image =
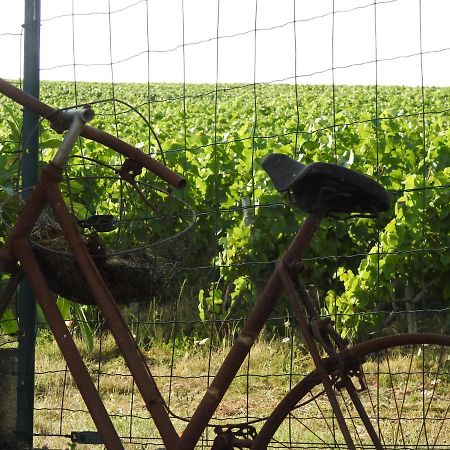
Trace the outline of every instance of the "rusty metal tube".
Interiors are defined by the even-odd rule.
[[[55,112],[55,109],[51,107],[40,101],[31,95],[24,92],[12,84],[1,78],[0,79],[0,92],[16,102],[45,118]]]
[[[12,250],[12,243],[18,239],[29,236],[45,205],[45,182],[40,181],[32,191],[23,208],[17,219],[4,244],[0,249],[0,268],[4,271],[12,271],[17,259]]]
[[[11,301],[12,296],[14,295],[16,291],[18,286],[23,279],[24,273],[22,270],[19,269],[13,272],[5,288],[0,297],[0,320],[1,320],[5,312]]]
[[[59,191],[56,184],[53,188],[49,186],[46,192],[47,199],[53,210],[56,218],[60,224],[66,239],[90,290],[106,321],[114,337],[118,347],[128,367],[148,409],[163,439],[166,448],[173,449],[179,437],[169,417],[165,403],[153,378],[141,352],[138,348],[120,311],[112,295],[101,276],[81,237],[78,227],[73,217],[68,210],[60,191]],[[47,170],[57,170],[56,166],[48,166]]]
[[[275,270],[258,299],[254,308],[247,319],[239,335],[212,382],[182,435],[176,450],[190,450],[195,446],[208,423],[248,354],[252,346],[270,315],[282,292],[282,285],[279,274]],[[282,259],[288,265],[294,265],[298,263],[319,226],[322,218],[322,214],[310,214],[306,219]]]
[[[419,345],[423,343],[445,346],[450,346],[450,336],[431,333],[419,333],[415,334],[403,334],[390,336],[386,336],[378,338],[358,344],[356,346],[348,348],[338,354],[338,358],[344,361],[356,358],[360,355],[363,354],[375,353],[390,346]]]
[[[355,450],[356,448],[345,420],[345,418],[338,402],[334,391],[332,382],[322,360],[310,329],[308,321],[301,307],[301,302],[291,277],[286,269],[284,259],[279,264],[277,270],[281,279],[283,288],[290,300],[292,308],[298,321],[298,325],[305,340],[307,347],[316,367],[325,391],[345,441],[346,445],[349,450]]]
[[[28,239],[23,238],[13,241],[13,249],[31,285],[61,351],[68,365],[72,375],[95,424],[108,450],[123,450],[124,448],[90,376],[68,329],[57,307],[54,297],[49,288],[35,258]]]
[[[117,138],[101,130],[85,125],[80,134],[84,137],[93,140],[106,146],[138,162],[144,167],[173,186],[180,189],[184,188],[186,184],[185,178],[176,173],[147,154]],[[25,107],[37,113],[41,116],[49,120],[59,111],[55,109],[24,92],[0,77],[0,92]]]

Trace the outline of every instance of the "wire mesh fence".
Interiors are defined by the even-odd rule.
[[[344,222],[327,219],[305,259],[307,288],[325,316],[331,316],[340,331],[355,342],[387,334],[422,331],[449,332],[449,215],[448,79],[444,70],[450,49],[443,2],[409,2],[398,0],[371,2],[320,2],[307,6],[294,1],[285,6],[261,0],[247,4],[232,2],[163,2],[110,0],[93,4],[81,2],[42,2],[41,53],[41,99],[57,108],[90,103],[96,112],[95,125],[142,149],[188,178],[188,188],[176,194],[176,208],[159,193],[167,187],[143,173],[141,194],[116,176],[124,161],[107,150],[81,139],[63,184],[70,209],[80,222],[98,214],[111,214],[121,225],[122,234],[98,234],[108,248],[122,246],[120,250],[161,242],[148,250],[156,262],[169,258],[170,277],[147,296],[120,307],[168,405],[177,430],[181,433],[215,374],[252,304],[304,216],[271,186],[260,164],[265,155],[275,151],[291,155],[303,162],[333,162],[371,175],[390,191],[392,210],[375,221],[362,218]],[[286,393],[313,368],[284,300],[277,307],[198,446],[209,448],[215,436],[214,427],[247,422],[258,428]],[[58,303],[126,449],[161,448],[162,442],[107,327],[96,308],[59,298]],[[77,443],[95,446],[94,425],[42,315],[38,312],[35,378],[34,447],[67,448]],[[2,96],[0,103],[1,192],[3,204],[20,190],[21,140],[21,109]],[[20,86],[22,33],[18,17],[1,27],[0,44],[14,55],[6,76]],[[0,348],[15,347],[16,319],[14,304],[1,319]],[[40,127],[41,165],[53,156],[60,137],[42,123]],[[309,442],[298,442],[298,448],[327,447],[309,436]],[[148,219],[153,206],[162,212],[162,220]],[[191,228],[192,215],[186,204],[196,209],[195,227]],[[178,239],[165,241],[188,228]],[[64,276],[76,280],[73,270]],[[436,39],[433,28],[442,30]],[[8,226],[2,223],[2,237]]]

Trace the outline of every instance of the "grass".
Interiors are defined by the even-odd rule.
[[[449,402],[450,360],[449,349],[439,349],[427,346],[407,346],[400,351],[396,349],[369,357],[364,365],[364,382],[367,388],[359,394],[359,398],[385,448],[405,449],[414,448],[450,448],[450,407]],[[315,397],[324,390],[319,384],[302,399],[303,406],[292,411],[288,418],[276,434],[276,442],[291,448],[290,442],[307,443],[312,448],[346,447],[331,408],[325,396]],[[350,431],[361,448],[374,448],[364,426],[346,391],[336,391],[336,396]]]
[[[370,389],[361,396],[369,414],[382,424],[386,439],[399,441],[405,436],[420,433],[421,423],[420,417],[427,408],[430,395],[434,400],[433,409],[427,412],[428,435],[437,429],[443,432],[438,443],[450,448],[450,416],[448,398],[450,356],[445,354],[439,376],[431,374],[426,380],[422,379],[421,370],[424,364],[434,364],[443,357],[425,349],[426,358],[419,356],[420,349],[413,349],[411,354],[394,353],[387,358],[370,359],[365,365],[366,379]],[[256,343],[216,413],[213,422],[217,424],[244,422],[248,419],[264,418],[272,411],[292,385],[312,369],[311,362],[295,339],[265,339]],[[144,349],[144,355],[161,392],[175,415],[174,424],[180,434],[186,424],[180,418],[190,417],[229,349],[230,338],[221,340],[221,345],[210,346],[210,340],[185,338],[172,345],[170,340],[158,340]],[[35,448],[71,449],[68,437],[72,431],[94,431],[95,427],[54,341],[44,333],[38,340],[37,351],[35,415]],[[106,331],[100,339],[95,340],[93,352],[87,352],[82,341],[76,339],[86,364],[127,450],[140,450],[161,447],[161,442],[140,396],[110,334]],[[327,400],[323,396],[292,412],[277,434],[274,446],[294,440],[320,446],[336,429]],[[355,409],[345,407],[344,412],[352,424],[353,430],[362,430],[362,424],[355,420]],[[394,383],[409,396],[403,401],[391,389]],[[200,444],[210,442],[214,437],[213,429],[207,429]],[[381,398],[379,410],[372,407],[373,398]],[[79,449],[95,449],[100,447],[80,444]],[[339,399],[343,405],[347,402],[343,395]],[[411,365],[411,355],[418,361]],[[337,436],[337,445],[342,444],[342,439]],[[446,423],[443,429],[439,429],[441,423]],[[444,422],[438,417],[446,417]],[[317,388],[313,395],[322,389]]]
[[[257,342],[215,415],[215,423],[225,423],[229,420],[267,416],[288,390],[297,377],[289,373],[305,374],[311,370],[311,362],[299,352],[291,362],[291,351],[289,342],[277,340],[266,342]],[[73,431],[96,430],[55,342],[48,335],[39,337],[36,350],[35,425],[35,447],[68,448],[68,436]],[[192,338],[179,343],[174,349],[168,340],[144,349],[144,356],[157,382],[159,389],[175,415],[186,418],[192,415],[213,376],[222,362],[230,346],[223,342],[220,347],[211,348],[209,340],[197,340]],[[77,338],[77,343],[83,354],[84,360],[119,433],[124,438],[126,449],[141,449],[143,444],[158,441],[157,433],[141,398],[110,334],[106,333],[101,340],[95,340],[93,353],[87,353],[82,342]],[[173,419],[177,430],[181,432],[185,425],[180,419]],[[210,429],[204,439],[210,439],[214,434]],[[129,441],[140,442],[135,444]]]

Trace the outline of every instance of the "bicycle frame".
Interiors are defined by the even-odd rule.
[[[35,258],[29,239],[30,234],[44,207],[49,204],[52,209],[72,253],[128,367],[167,449],[186,450],[194,448],[207,426],[283,292],[287,292],[300,328],[319,373],[324,363],[317,347],[317,335],[307,318],[304,309],[317,320],[315,310],[295,287],[294,280],[302,269],[301,259],[327,211],[321,211],[309,214],[301,226],[288,249],[279,261],[275,270],[258,299],[233,345],[181,436],[177,434],[164,401],[149,368],[136,344],[110,291],[101,276],[82,238],[77,224],[65,203],[58,186],[70,150],[79,135],[92,135],[92,128],[80,123],[78,114],[74,114],[78,119],[71,122],[68,133],[53,162],[44,167],[40,178],[4,245],[0,250],[0,268],[13,274],[0,300],[0,318],[24,274],[27,277],[82,396],[107,449],[119,450],[124,448],[67,327],[56,305],[55,299]],[[333,390],[333,384],[324,370],[321,379],[349,449],[355,448]],[[38,112],[50,115],[56,113],[51,108],[24,94],[16,88],[8,86],[7,95]],[[234,445],[250,447],[251,440],[239,440],[231,436],[213,444],[214,449],[231,449]],[[356,389],[344,370],[341,379],[359,410]],[[183,179],[170,172],[157,166],[158,173],[168,175],[172,184],[183,185]],[[134,149],[133,154],[138,161],[149,164],[147,156]],[[340,351],[344,346],[343,341],[330,331]],[[377,449],[382,448],[374,431],[369,431]],[[364,422],[370,422],[362,409],[360,413]],[[5,93],[4,81],[0,79],[0,92]],[[325,323],[324,328],[329,330],[331,325]],[[82,122],[90,120],[88,115]]]

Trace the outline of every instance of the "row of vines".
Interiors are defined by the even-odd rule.
[[[417,308],[443,309],[450,299],[450,120],[448,104],[450,88],[260,85],[121,85],[43,82],[41,88],[41,99],[56,108],[91,102],[97,114],[93,124],[150,153],[187,178],[186,190],[175,193],[197,211],[196,228],[176,250],[184,255],[178,266],[180,278],[190,285],[197,307],[192,313],[192,319],[225,318],[244,315],[268,277],[278,256],[285,249],[303,216],[290,206],[287,199],[275,191],[261,165],[262,159],[271,152],[287,153],[306,163],[316,161],[333,162],[373,176],[389,190],[392,205],[391,210],[376,220],[361,218],[349,221],[326,219],[307,256],[306,284],[320,300],[324,313],[335,315],[342,330],[349,336],[365,334],[383,326],[387,316],[404,307],[401,302],[406,290],[413,291]],[[17,189],[21,110],[2,96],[0,100],[0,184],[3,201]],[[100,211],[102,203],[108,202],[108,211],[120,200],[118,191],[105,186],[89,187],[83,179],[86,169],[75,165],[70,169],[81,177],[75,190],[93,207],[76,210],[80,217]],[[104,148],[85,141],[76,151],[109,164],[120,164],[120,158]],[[46,124],[42,124],[41,138],[42,160],[49,159],[58,143],[58,137]],[[141,178],[154,184],[159,182],[147,172]],[[161,231],[155,223],[152,232],[156,237]],[[91,166],[91,173],[103,168]],[[171,302],[162,295],[160,301]],[[152,134],[146,120],[152,125]]]

